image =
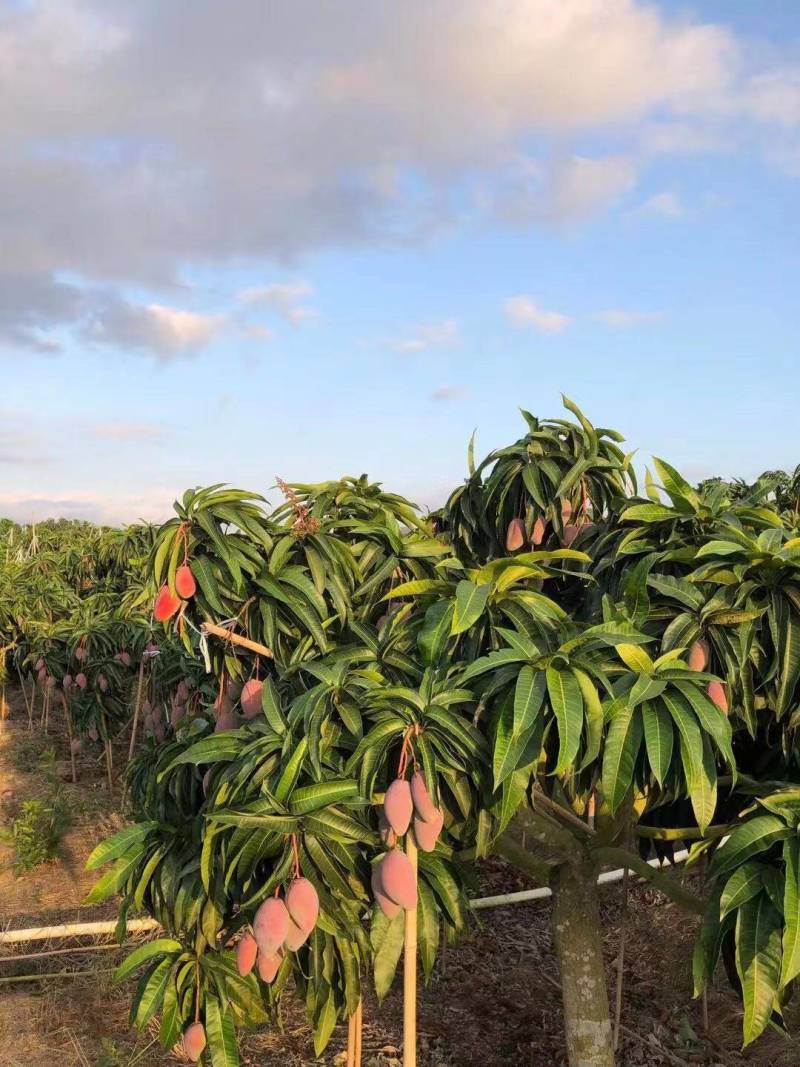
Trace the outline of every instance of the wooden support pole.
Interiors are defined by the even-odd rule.
[[[229,643],[252,651],[271,659],[275,657],[273,651],[266,646],[235,633],[224,627],[205,621],[201,626],[201,632],[215,636]]]
[[[359,997],[355,1015],[355,1050],[354,1067],[362,1067],[362,1046],[363,1024],[363,1000]]]
[[[142,699],[144,669],[146,660],[143,655],[140,665],[139,671],[131,736],[128,755],[128,763],[132,758],[136,740],[138,721]]]
[[[356,1016],[354,1012],[348,1019],[348,1036],[346,1058],[346,1067],[355,1067],[355,1054],[356,1038],[355,1034],[356,1026]]]
[[[73,739],[74,739],[71,715],[66,695],[62,690],[61,697],[64,710],[69,739],[71,768],[72,780],[73,784],[77,783],[76,765],[75,754],[73,747]]]
[[[417,907],[405,912],[404,982],[403,1029],[403,1067],[416,1067],[417,996]],[[406,854],[413,869],[416,889],[418,861],[418,850],[412,834],[406,836]]]

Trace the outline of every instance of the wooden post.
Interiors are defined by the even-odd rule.
[[[362,1045],[363,1023],[363,1000],[359,997],[355,1015],[356,1020],[355,1025],[355,1050],[354,1067],[362,1067]]]
[[[404,984],[403,1035],[403,1067],[416,1067],[417,995],[417,907],[405,912]],[[406,853],[414,872],[416,889],[418,861],[417,847],[412,833],[406,836]]]
[[[266,646],[235,633],[228,629],[209,622],[204,622],[201,626],[201,633],[210,634],[219,638],[228,643],[253,651],[270,659],[274,658],[274,652]]]
[[[32,731],[32,711],[27,692],[21,672],[18,667],[17,670],[28,716],[28,722],[29,732]]]
[[[356,1038],[355,1034],[356,1026],[356,1017],[355,1012],[348,1017],[348,1035],[346,1059],[346,1067],[355,1067],[355,1052]]]
[[[64,709],[68,733],[70,748],[70,753],[72,780],[73,784],[77,783],[75,754],[73,750],[73,730],[70,710],[66,695],[62,690],[61,697]]]
[[[143,680],[145,660],[143,655],[140,665],[137,688],[131,736],[128,755],[128,763],[131,760],[134,752],[141,701],[143,686]]]

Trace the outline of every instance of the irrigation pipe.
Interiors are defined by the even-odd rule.
[[[493,896],[478,898],[471,901],[470,905],[473,910],[480,910],[543,899],[551,896],[552,892],[548,886],[534,889]],[[599,886],[620,881],[624,878],[625,869],[622,868],[601,873],[596,881]],[[672,862],[664,865],[658,858],[647,861],[648,865],[655,868],[669,867],[686,860],[689,854],[689,850],[683,850],[675,853]]]
[[[0,931],[0,944],[8,944],[85,936],[96,936],[112,934],[116,931],[118,924],[115,920],[16,930]],[[470,901],[470,908],[475,911],[529,902],[550,897],[552,892],[547,886],[534,889],[478,898]],[[127,920],[126,929],[127,934],[153,931],[161,926],[154,918]],[[624,868],[601,873],[596,881],[599,886],[623,880]],[[687,859],[689,851],[683,850],[675,853],[671,863],[662,863],[658,858],[647,861],[649,866],[656,868],[673,866]]]

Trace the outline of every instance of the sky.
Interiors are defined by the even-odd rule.
[[[663,0],[340,0],[335,4],[295,0],[0,0],[0,513],[26,522],[57,514],[114,523],[167,518],[173,498],[189,486],[226,482],[277,498],[273,480],[315,481],[364,472],[424,506],[436,507],[465,476],[467,441],[475,429],[478,456],[518,438],[525,429],[517,409],[560,418],[564,392],[597,424],[620,429],[641,466],[661,455],[694,480],[713,474],[747,477],[800,463],[800,303],[797,298],[800,200],[800,5],[794,0]]]

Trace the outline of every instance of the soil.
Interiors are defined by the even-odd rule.
[[[560,1067],[565,1061],[557,965],[551,946],[549,905],[546,900],[482,911],[464,941],[440,957],[431,981],[419,996],[419,1067]],[[80,941],[0,945],[0,1067],[166,1067],[181,1062],[181,1056],[160,1049],[154,1028],[141,1035],[128,1028],[129,985],[113,986],[110,972],[128,949],[103,947],[87,954],[74,949],[103,943],[86,937]],[[777,1033],[768,1033],[742,1053],[740,1007],[720,973],[707,1001],[708,1031],[704,1030],[701,1004],[692,1000],[691,951],[697,922],[647,886],[632,883],[629,900],[621,1038],[618,1060],[620,1067],[657,1067],[674,1065],[799,1067],[800,1048]],[[83,871],[84,860],[100,837],[122,825],[118,795],[109,796],[100,746],[88,748],[79,759],[77,787],[60,779],[70,776],[67,740],[55,722],[50,735],[56,758],[45,771],[18,769],[27,731],[27,717],[20,693],[10,694],[11,718],[0,726],[0,799],[7,820],[20,800],[47,794],[57,779],[74,809],[74,826],[65,837],[60,857],[26,874],[14,873],[11,850],[0,842],[0,928],[18,928],[114,917],[113,907],[82,904],[94,876]],[[322,1059],[316,1060],[301,1004],[290,996],[286,998],[282,1031],[245,1034],[241,1042],[242,1064],[251,1067],[300,1067],[312,1064],[344,1064],[347,1027],[339,1027]],[[363,1067],[398,1067],[402,1062],[402,1003],[398,984],[380,1007],[370,995],[364,999]],[[609,991],[613,999],[621,913],[621,885],[604,887],[601,906]],[[516,891],[532,884],[500,860],[482,864],[479,895]],[[24,961],[21,956],[54,948],[70,950],[59,956]],[[34,976],[34,981],[5,983],[12,976]],[[125,761],[122,747],[116,755],[118,767]]]

